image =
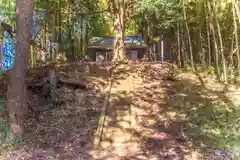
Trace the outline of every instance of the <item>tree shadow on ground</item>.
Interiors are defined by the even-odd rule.
[[[158,72],[148,76],[146,72],[146,77],[136,89],[130,92],[120,91],[113,95],[115,98],[111,102],[107,115],[110,121],[105,127],[114,128],[118,128],[124,135],[117,135],[127,137],[129,133],[132,137],[124,142],[126,146],[123,154],[119,155],[119,151],[113,151],[117,150],[113,144],[114,138],[107,135],[103,135],[102,144],[102,153],[108,148],[108,152],[96,158],[100,160],[113,158],[118,159],[135,159],[139,160],[150,159],[163,159],[170,160],[177,159],[181,160],[185,159],[189,160],[196,159],[230,159],[228,153],[215,156],[214,149],[219,149],[226,146],[228,141],[226,132],[230,124],[229,120],[233,121],[235,117],[231,117],[234,111],[234,104],[223,92],[207,89],[197,82],[187,78],[181,78],[177,80],[166,78],[165,72],[162,74]],[[129,118],[123,118],[128,114]],[[108,135],[108,132],[103,133]]]
[[[92,142],[95,130],[98,126],[98,122],[100,117],[102,107],[104,104],[105,93],[103,91],[105,86],[97,86],[100,88],[93,88],[85,90],[81,89],[73,89],[66,86],[61,86],[57,91],[58,99],[65,103],[60,106],[51,107],[50,105],[37,106],[40,112],[38,112],[39,121],[33,117],[28,117],[26,123],[26,133],[23,142],[18,145],[11,146],[10,145],[4,148],[0,147],[1,152],[0,159],[18,160],[22,159],[26,160],[39,159],[47,160],[52,159],[93,159],[89,151],[92,150],[93,146]],[[94,69],[90,70],[93,74],[86,75],[97,78],[101,77],[104,81],[108,81],[108,72],[101,67],[101,73],[96,65]],[[57,68],[68,73],[77,71],[82,73],[76,65],[73,65],[72,68],[68,66],[69,67],[63,69]],[[42,75],[47,76],[47,71],[39,69],[31,72],[31,74]]]
[[[94,148],[92,141],[97,127],[100,116],[100,111],[104,105],[104,99],[105,95],[101,92],[77,90],[75,96],[70,89],[62,88],[59,92],[65,96],[67,102],[65,106],[42,112],[40,116],[40,122],[35,122],[30,119],[29,131],[26,135],[26,144],[19,149],[15,149],[6,159],[12,159],[16,160],[21,158],[26,159],[82,159],[89,160],[93,159],[102,160],[170,160],[189,160],[198,159],[202,156],[203,159],[214,159],[213,153],[206,154],[210,149],[221,147],[221,143],[225,143],[224,139],[226,126],[228,126],[228,119],[233,112],[231,100],[226,97],[223,92],[219,92],[204,88],[199,84],[188,78],[171,79],[162,65],[163,68],[157,69],[154,67],[146,67],[142,69],[142,79],[136,82],[133,90],[126,90],[121,83],[125,82],[125,86],[131,84],[127,79],[132,76],[136,80],[133,76],[137,71],[124,68],[117,70],[115,74],[112,78],[112,89],[106,112],[106,122],[101,137],[101,143],[99,148]],[[136,65],[135,69],[140,67]],[[114,91],[114,88],[119,90]]]
[[[101,108],[103,104],[104,96],[102,93],[98,93],[91,91],[87,91],[77,90],[75,95],[71,95],[72,92],[67,89],[62,90],[62,92],[66,96],[68,93],[68,99],[64,102],[69,101],[65,105],[55,109],[44,112],[40,115],[40,122],[36,123],[36,127],[31,121],[30,124],[33,124],[32,128],[29,127],[29,134],[26,135],[28,144],[31,144],[33,150],[39,153],[35,153],[36,156],[41,156],[46,159],[52,158],[55,159],[91,159],[91,155],[87,152],[93,147],[91,144],[95,129],[97,128],[100,116]],[[73,101],[74,98],[78,101]],[[46,154],[49,157],[44,157]]]

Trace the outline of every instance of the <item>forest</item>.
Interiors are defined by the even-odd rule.
[[[0,0],[0,143],[0,159],[7,160],[81,160],[222,160],[240,160],[240,9],[240,0],[234,0],[14,0]]]

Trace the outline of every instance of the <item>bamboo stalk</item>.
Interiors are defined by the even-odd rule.
[[[228,83],[227,72],[226,62],[224,54],[223,46],[223,42],[222,38],[221,29],[218,19],[216,15],[216,11],[215,0],[213,0],[212,5],[213,10],[214,14],[214,16],[217,28],[218,35],[219,41],[220,52],[223,68],[223,81],[226,83]]]
[[[189,27],[187,21],[186,11],[185,6],[185,0],[183,0],[183,10],[184,20],[186,28],[188,38],[189,44],[190,53],[190,57],[192,69],[195,73],[195,67],[193,57],[193,51],[191,41],[192,43],[190,34],[189,30]]]
[[[232,5],[233,19],[234,31],[236,47],[237,64],[237,76],[240,76],[240,52],[239,48],[238,33],[238,28],[236,19],[237,17],[237,11],[235,7],[234,8],[235,4],[235,0],[232,0]]]

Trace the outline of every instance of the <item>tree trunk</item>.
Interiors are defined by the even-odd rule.
[[[177,60],[178,65],[180,68],[183,67],[182,59],[181,46],[180,30],[180,26],[178,23],[177,28],[177,43],[178,57],[177,55],[178,62]]]
[[[34,0],[16,0],[17,27],[16,48],[16,54],[15,63],[13,68],[10,73],[10,79],[8,89],[8,96],[7,107],[9,115],[9,120],[10,134],[18,136],[22,136],[24,132],[24,117],[27,110],[26,95],[26,89],[25,78],[28,67],[28,58],[30,50],[30,42],[31,34],[30,34],[33,15]]]
[[[227,72],[226,62],[224,54],[223,43],[222,37],[220,24],[219,24],[217,16],[216,18],[216,13],[215,0],[213,0],[212,5],[213,3],[213,7],[212,7],[214,12],[214,16],[217,27],[218,34],[219,40],[219,44],[221,57],[223,68],[223,81],[226,83],[228,83]]]
[[[209,27],[212,34],[213,42],[214,42],[215,56],[215,66],[217,74],[217,77],[220,82],[220,76],[221,72],[220,74],[219,58],[219,53],[218,49],[219,49],[217,41],[215,35],[216,37],[216,34],[213,23],[213,14],[211,9],[211,5],[209,1],[207,1],[208,10],[209,14]]]
[[[237,19],[237,11],[235,7],[234,9],[234,7],[236,3],[234,0],[232,0],[232,4],[233,6],[232,10],[233,14],[234,30],[234,34],[236,43],[236,48],[237,64],[237,76],[240,76],[240,52],[239,48],[238,35],[238,27],[236,19]]]
[[[192,43],[189,29],[187,21],[186,13],[185,4],[185,0],[183,0],[183,8],[184,20],[186,28],[188,39],[189,43],[190,57],[191,62],[192,70],[195,71],[195,67],[193,58],[193,54]]]
[[[212,54],[211,45],[210,32],[208,22],[206,23],[207,37],[208,42],[207,40],[208,44],[207,42],[208,46],[207,44],[208,48],[208,66],[210,67],[212,64]],[[206,20],[206,22],[208,18],[207,16]]]
[[[206,55],[204,47],[204,42],[202,38],[203,36],[202,26],[201,28],[200,26],[199,31],[199,39],[200,37],[199,44],[199,49],[201,54],[200,55],[200,63],[204,63],[203,64],[205,68],[207,66]]]
[[[236,13],[235,11],[236,17],[238,20],[240,25],[240,14],[239,3],[236,3],[240,1],[237,1],[237,2],[234,0],[232,0],[232,5],[236,7],[235,8]]]
[[[183,55],[183,59],[184,63],[183,65],[185,66],[186,62],[187,64],[189,60],[186,52],[186,45],[184,35],[184,30],[185,29],[181,28],[180,36],[181,40],[181,44],[182,48],[181,46],[181,51]]]
[[[80,57],[81,61],[82,60],[84,56],[83,53],[83,35],[84,37],[83,32],[83,16],[81,16],[81,22],[80,20],[81,25],[80,23],[81,27],[80,25],[81,29],[80,36],[80,55],[81,53]]]
[[[229,65],[231,69],[230,70],[229,76],[232,77],[236,76],[235,75],[234,64],[234,55],[233,57],[234,52],[234,48],[235,44],[234,46],[235,39],[234,38],[235,34],[233,30],[232,40],[231,44],[230,55],[229,54],[230,58],[229,56],[230,61],[229,59]],[[231,80],[233,80],[232,78]]]
[[[124,0],[121,0],[119,3],[118,13],[117,12],[114,16],[114,30],[115,34],[114,47],[114,56],[113,60],[116,61],[124,61],[126,58],[124,45],[125,31],[125,5]],[[111,2],[114,3],[115,3],[116,6],[116,2]]]

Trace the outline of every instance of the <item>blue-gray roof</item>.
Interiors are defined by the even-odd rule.
[[[88,47],[89,48],[96,48],[109,49],[113,49],[114,41],[114,37],[96,37],[92,39]],[[130,48],[145,48],[146,46],[143,42],[141,36],[129,36],[125,37],[125,47]]]

